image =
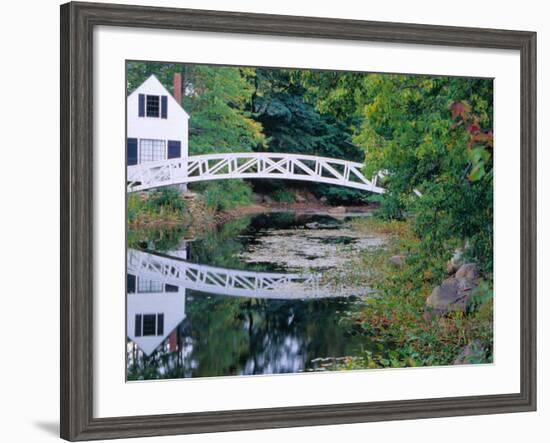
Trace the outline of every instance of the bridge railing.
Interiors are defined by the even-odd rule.
[[[382,194],[385,190],[376,184],[377,176],[370,180],[365,177],[361,171],[363,164],[344,160],[306,155],[270,153],[227,153],[225,154],[211,154],[144,163],[128,167],[127,179],[129,192],[156,188],[169,185],[201,181],[238,178],[273,178],[299,180],[325,183],[343,186]]]

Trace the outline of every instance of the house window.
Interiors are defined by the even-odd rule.
[[[136,276],[131,274],[127,274],[127,292],[128,294],[132,293],[132,294],[136,292]]]
[[[135,337],[148,336],[164,336],[164,314],[160,313],[158,314],[135,314]]]
[[[140,163],[153,161],[166,160],[166,151],[165,140],[140,139]]]
[[[143,336],[154,336],[156,332],[156,323],[157,315],[155,314],[147,314],[143,315]]]
[[[165,95],[160,96],[158,95],[152,95],[138,94],[138,117],[150,117],[166,119],[168,118],[168,97]]]
[[[158,293],[163,292],[164,287],[163,283],[147,279],[138,278],[137,291],[139,293]]]
[[[160,113],[160,97],[157,95],[147,95],[146,98],[146,116],[149,117],[159,117]]]

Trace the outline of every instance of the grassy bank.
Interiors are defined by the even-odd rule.
[[[213,182],[196,184],[188,193],[183,193],[176,187],[166,187],[158,190],[145,193],[132,193],[128,195],[127,208],[128,232],[128,246],[133,247],[148,247],[153,244],[157,250],[168,250],[177,246],[180,240],[186,238],[193,238],[243,214],[262,212],[264,208],[252,204],[252,194],[250,186],[241,180],[226,180],[222,182]]]
[[[128,195],[127,206],[127,216],[128,224],[131,228],[150,227],[157,225],[176,224],[189,225],[193,220],[192,214],[189,211],[189,203],[182,198],[181,193],[177,188],[170,187],[166,187],[156,191],[145,193],[132,193]]]
[[[133,229],[165,225],[179,225],[198,228],[205,224],[211,224],[217,214],[234,209],[240,206],[245,206],[252,203],[252,193],[250,187],[245,183],[239,180],[229,180],[222,182],[200,183],[187,193],[189,199],[184,198],[184,194],[177,187],[166,187],[159,190],[146,193],[129,193],[127,206],[128,212],[128,225]]]
[[[386,234],[388,241],[386,247],[366,249],[354,267],[363,270],[359,278],[366,278],[367,284],[377,292],[369,296],[359,310],[352,315],[353,331],[369,338],[376,346],[359,357],[349,358],[343,366],[349,368],[373,368],[442,365],[451,365],[466,345],[476,344],[476,350],[468,358],[467,363],[488,363],[492,361],[492,328],[493,324],[492,287],[492,275],[482,275],[466,312],[455,312],[437,317],[425,316],[426,299],[436,285],[440,284],[446,263],[441,263],[441,273],[435,273],[431,270],[419,269],[417,258],[412,251],[416,250],[418,240],[412,233],[407,222],[372,219],[358,219],[353,222],[356,230]]]
[[[129,194],[127,203],[128,225],[132,238],[146,238],[145,233],[157,231],[162,227],[169,228],[177,226],[181,236],[192,236],[199,231],[211,228],[214,224],[222,224],[239,216],[282,209],[291,210],[321,209],[330,207],[330,202],[318,200],[311,192],[299,187],[276,191],[269,194],[253,194],[249,184],[241,180],[226,180],[194,184],[186,198],[177,187],[166,187],[156,191]],[[353,206],[357,210],[363,210],[364,206]]]
[[[128,229],[128,237],[127,241],[129,247],[152,248],[159,250],[169,250],[176,247],[183,238],[192,238],[215,224],[214,211],[209,209],[201,197],[185,199],[178,188],[167,187],[159,190],[147,193],[133,193],[128,195],[127,209]]]

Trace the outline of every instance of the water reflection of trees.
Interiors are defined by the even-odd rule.
[[[219,226],[215,229],[202,234],[193,241],[189,243],[188,252],[188,259],[192,262],[216,266],[233,268],[238,269],[239,261],[235,258],[242,250],[244,246],[245,240],[239,237],[241,233],[245,233],[250,223],[252,216],[244,216],[229,221]]]
[[[164,225],[156,227],[143,227],[128,229],[127,238],[127,244],[129,248],[153,250],[160,252],[166,252],[177,248],[188,232],[188,227],[183,225],[172,225],[168,226]]]
[[[130,380],[147,379],[194,377],[296,372],[312,367],[311,360],[318,357],[336,357],[352,354],[359,346],[357,338],[349,336],[347,324],[339,322],[338,312],[349,306],[350,299],[300,300],[271,300],[210,295],[188,290],[186,319],[177,327],[177,349],[170,349],[168,338],[148,357],[130,343],[128,353],[128,376]]]

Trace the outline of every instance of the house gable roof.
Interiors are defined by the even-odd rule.
[[[176,105],[184,112],[186,117],[189,118],[189,115],[181,105],[166,88],[158,79],[153,73],[150,77],[149,77],[128,96],[128,98],[141,93],[148,94],[163,95],[167,95],[172,103]]]

